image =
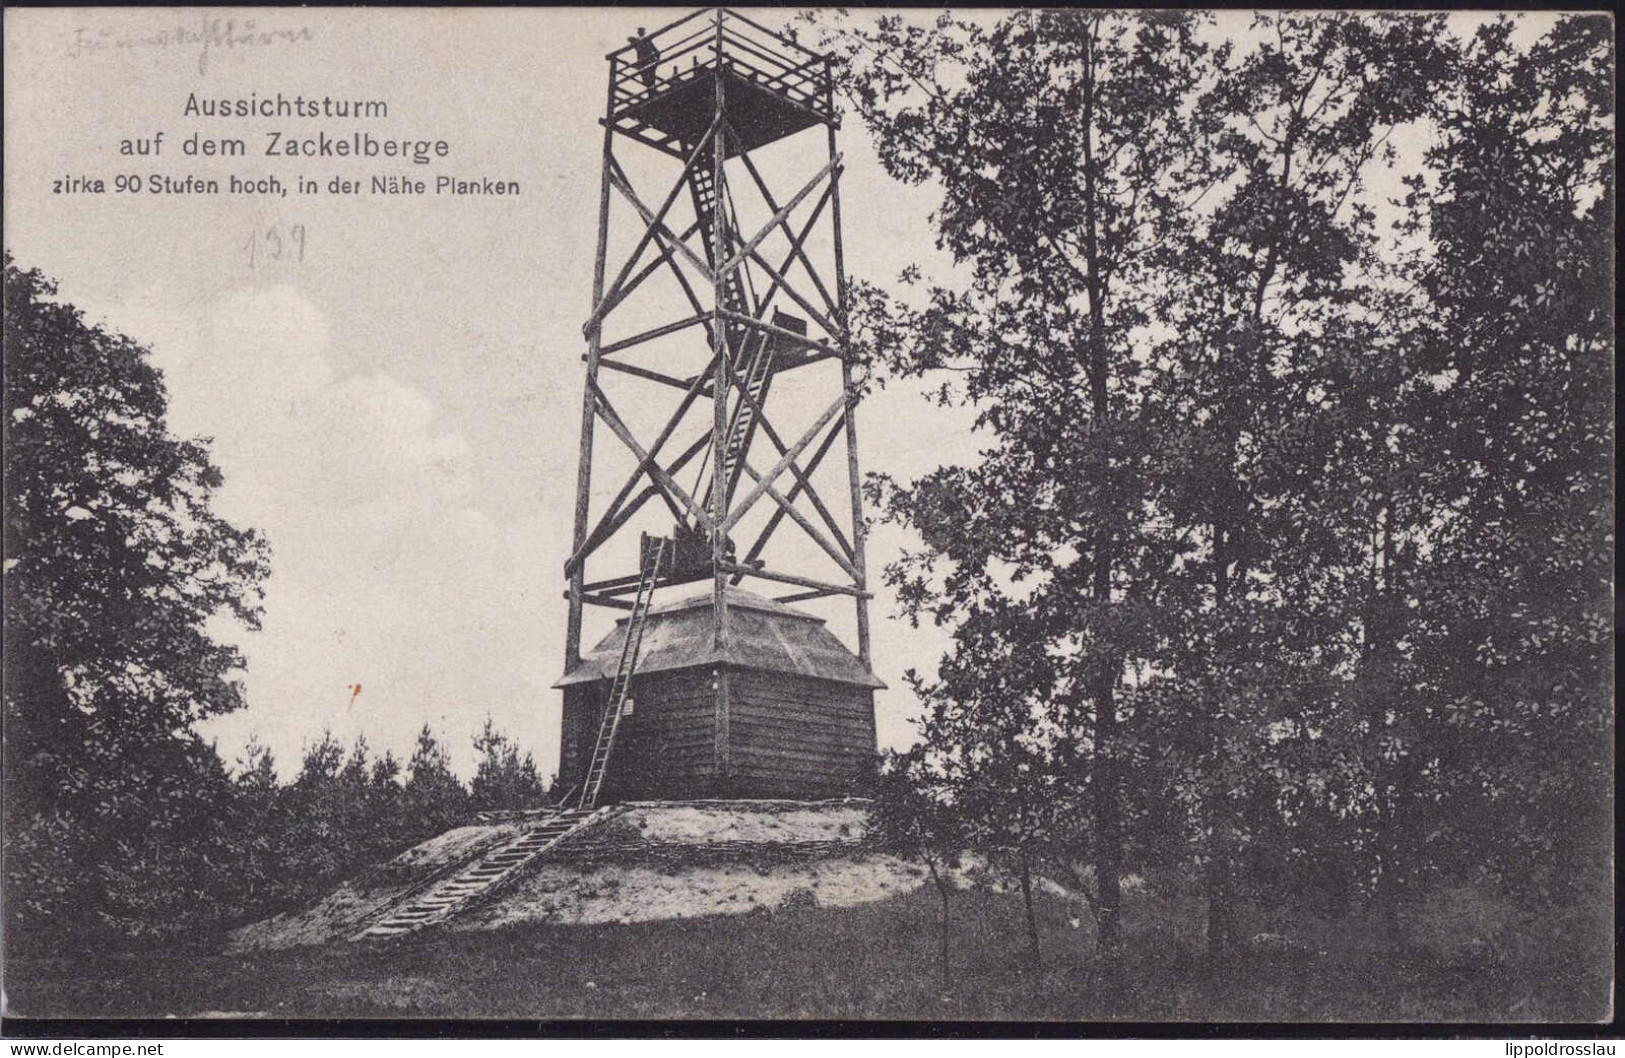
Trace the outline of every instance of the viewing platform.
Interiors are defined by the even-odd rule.
[[[681,160],[706,136],[714,117],[717,80],[722,80],[725,117],[738,139],[727,144],[726,156],[751,150],[819,124],[832,125],[836,122],[830,57],[807,48],[745,16],[724,8],[698,11],[644,36],[645,44],[630,43],[608,54],[611,69],[607,124],[629,136]]]

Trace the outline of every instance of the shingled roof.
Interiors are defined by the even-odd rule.
[[[826,628],[822,619],[738,588],[726,588],[726,648],[713,649],[711,593],[653,606],[646,619],[637,670],[638,674],[720,664],[793,674],[878,689],[886,686]],[[618,663],[628,621],[623,616],[611,633],[553,685],[559,687],[611,678]]]

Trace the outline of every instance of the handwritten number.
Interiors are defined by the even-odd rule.
[[[288,260],[301,263],[305,260],[308,237],[308,230],[304,224],[274,225],[263,230],[253,229],[241,247],[247,254],[249,270],[256,270],[262,260],[273,261]]]

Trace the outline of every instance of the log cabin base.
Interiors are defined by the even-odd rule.
[[[715,647],[713,599],[708,593],[651,608],[643,619],[641,650],[625,701],[613,754],[603,779],[599,802],[708,798],[830,798],[854,793],[877,755],[874,692],[885,685],[814,616],[734,587],[727,590],[723,647]],[[554,685],[565,692],[560,757],[561,784],[567,788],[585,780],[606,708],[610,705],[623,644],[633,621],[629,616]]]

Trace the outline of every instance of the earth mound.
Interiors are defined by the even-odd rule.
[[[847,799],[821,802],[738,800],[626,803],[601,809],[570,837],[469,903],[438,928],[462,931],[499,928],[520,923],[588,924],[640,922],[721,914],[774,914],[812,906],[851,906],[914,890],[926,882],[925,868],[874,848],[870,840],[868,802]],[[451,830],[345,883],[316,905],[245,927],[232,935],[229,951],[249,951],[325,943],[347,937],[534,826],[536,817],[517,814]]]

